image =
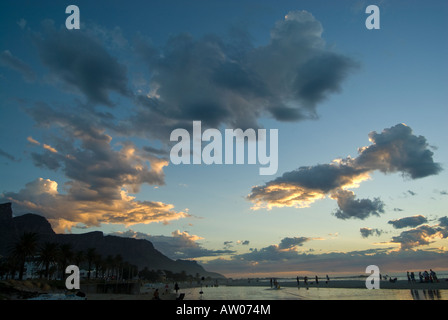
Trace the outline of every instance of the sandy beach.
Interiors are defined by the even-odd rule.
[[[158,295],[160,300],[176,300],[179,294],[183,294],[185,300],[196,300],[200,298],[201,285],[187,283],[179,283],[180,288],[177,294],[174,290],[174,284],[169,284],[167,289],[165,284],[143,284],[140,288],[140,292],[135,294],[115,293],[96,293],[88,292],[86,295],[87,300],[153,300],[155,290],[158,289]],[[314,288],[363,289],[367,290],[365,279],[335,280],[331,280],[327,282],[323,279],[316,283],[315,279],[308,281],[307,286],[301,278],[298,286],[297,281],[290,279],[279,279],[278,284],[280,288]],[[380,281],[380,289],[392,290],[394,289],[401,290],[405,289],[426,290],[434,291],[439,290],[448,290],[448,279],[443,278],[436,282],[421,283],[419,282],[409,282],[406,280],[399,280],[392,282],[384,280]],[[64,300],[64,290],[52,290],[48,287],[43,288],[33,287],[25,288],[21,282],[14,281],[14,287],[24,293],[28,292],[38,294],[38,300]],[[230,280],[224,280],[218,285],[221,287],[258,287],[268,289],[272,289],[269,280],[243,279]],[[9,299],[24,299],[24,297],[20,298],[17,294],[9,295]],[[213,287],[208,285],[203,285],[204,291]]]
[[[405,289],[428,290],[448,290],[448,281],[445,279],[440,279],[439,282],[431,283],[409,282],[406,280],[398,280],[394,283],[384,280],[380,282],[380,289]],[[299,288],[325,288],[366,289],[366,285],[365,280],[334,280],[326,283],[325,280],[319,282],[309,281],[307,286],[302,279],[299,284]],[[145,289],[143,286],[141,294],[112,294],[92,293],[88,294],[88,300],[152,300],[155,288],[151,288]],[[253,286],[270,288],[270,283],[265,281],[259,281],[242,279],[238,280],[227,281],[223,286],[244,287]],[[197,296],[197,292],[201,288],[197,286],[189,286],[186,284],[181,284],[181,288],[178,293],[184,293],[187,300],[193,296]],[[160,300],[175,300],[178,295],[172,289],[165,292],[164,286],[159,288],[159,293]],[[280,288],[292,287],[297,288],[297,281],[279,281]]]

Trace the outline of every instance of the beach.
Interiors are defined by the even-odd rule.
[[[229,281],[217,287],[210,285],[200,286],[180,283],[180,289],[176,295],[172,284],[167,292],[164,286],[159,286],[159,300],[175,300],[180,293],[184,293],[184,300],[196,300],[255,299],[276,299],[280,300],[291,299],[340,299],[410,299],[423,300],[427,294],[437,296],[439,292],[443,293],[440,299],[448,298],[448,281],[441,279],[437,282],[431,283],[408,282],[407,280],[398,280],[394,283],[384,280],[380,282],[380,290],[367,290],[365,280],[338,280],[330,281],[308,282],[308,286],[301,280],[298,287],[296,281],[288,280],[279,281],[279,289],[271,288],[269,281],[260,281],[243,279]],[[88,294],[88,300],[153,300],[155,287],[143,287],[140,294],[112,294],[94,293]],[[421,297],[417,297],[419,293]]]
[[[297,285],[296,279],[277,279],[278,286],[271,285],[269,279],[231,279],[221,280],[218,285],[204,283],[202,285],[195,283],[179,283],[180,288],[176,294],[173,283],[160,283],[152,284],[143,282],[139,289],[132,294],[124,293],[106,293],[87,291],[84,300],[154,300],[154,294],[157,289],[159,300],[177,300],[182,293],[182,300],[226,300],[230,299],[243,300],[288,300],[292,299],[305,300],[345,299],[349,300],[358,299],[379,299],[404,300],[409,299],[416,300],[429,299],[448,300],[448,282],[445,277],[435,282],[414,282],[402,279],[392,282],[385,280],[380,281],[379,289],[367,290],[365,279],[342,279],[326,281],[325,279],[308,281],[306,285],[302,278]],[[57,300],[82,299],[71,292],[70,294],[64,290],[56,290],[41,284],[32,285],[28,282],[13,281],[9,283],[16,293],[3,297],[9,300],[21,300],[25,299],[42,300]],[[17,294],[20,290],[21,294]]]

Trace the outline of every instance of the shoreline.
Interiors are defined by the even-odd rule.
[[[380,289],[391,290],[397,289],[400,290],[448,290],[448,281],[445,279],[440,279],[438,283],[410,283],[406,280],[398,280],[394,283],[384,280],[380,282]],[[327,283],[319,281],[318,284],[309,282],[307,287],[301,280],[298,288],[312,288],[347,289],[366,289],[365,280],[334,280]],[[152,300],[154,287],[146,291],[139,294],[112,294],[92,293],[87,296],[87,300]],[[258,287],[267,289],[271,288],[269,282],[258,282],[252,281],[248,282],[247,280],[234,280],[230,282],[221,284],[220,286],[227,287]],[[192,296],[197,296],[196,290],[201,286],[189,286],[187,285],[180,288],[179,293],[185,293],[185,300],[190,300]],[[175,300],[178,295],[171,290],[167,293],[161,291],[160,300]],[[297,288],[297,281],[279,281],[280,288]]]
[[[366,280],[331,280],[327,282],[325,279],[319,280],[319,284],[309,280],[307,286],[301,278],[298,286],[296,281],[289,280],[287,281],[279,281],[278,283],[280,287],[320,288],[343,288],[366,289]],[[439,279],[439,282],[430,283],[432,282],[425,283],[415,282],[409,282],[406,280],[398,280],[395,282],[390,282],[386,280],[381,280],[379,283],[380,289],[419,289],[440,290],[448,289],[448,279]],[[269,282],[259,282],[243,280],[235,280],[230,283],[224,284],[227,286],[262,286],[267,288],[271,287]]]
[[[180,287],[177,295],[173,289],[173,284],[169,284],[166,290],[166,284],[143,284],[138,293],[131,294],[121,293],[98,293],[86,292],[86,300],[153,300],[155,290],[158,289],[160,300],[176,300],[179,294],[184,294],[184,300],[197,300],[199,291],[202,287],[200,285],[188,283],[179,283]],[[314,281],[309,281],[307,286],[301,278],[297,287],[297,281],[289,280],[280,280],[278,284],[280,288],[300,288],[345,289],[362,289],[367,290],[365,279],[335,280],[331,280],[327,282],[323,279],[317,283]],[[384,280],[380,281],[380,285],[379,289],[394,290],[448,290],[448,279],[443,278],[436,282],[421,283],[417,282],[413,283],[406,280],[398,280],[395,282],[391,282]],[[272,288],[269,281],[260,281],[244,279],[223,281],[219,286],[225,287],[258,287],[268,289]],[[29,288],[29,292],[37,293],[41,297],[36,300],[64,300],[65,293],[61,290],[48,290],[49,288],[42,290],[36,290]],[[14,295],[8,299],[17,300],[24,300]],[[212,285],[203,285],[204,290],[209,287],[215,287]],[[219,287],[215,288],[219,291]]]

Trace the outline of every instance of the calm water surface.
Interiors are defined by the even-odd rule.
[[[205,300],[448,300],[448,290],[396,289],[376,289],[372,290],[364,289],[319,288],[303,288],[285,287],[278,290],[257,286],[220,286],[218,287],[206,287],[202,288],[203,294],[200,294],[201,288],[189,289],[186,293],[185,300],[196,300],[200,299]]]

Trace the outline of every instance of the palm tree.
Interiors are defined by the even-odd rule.
[[[117,279],[119,279],[120,273],[120,269],[122,265],[123,261],[123,259],[121,255],[120,254],[116,254],[116,256],[114,258],[114,264],[117,268]]]
[[[72,245],[67,243],[68,244],[64,244],[60,245],[59,250],[59,265],[61,269],[62,273],[61,274],[61,279],[63,279],[65,274],[65,270],[66,268],[73,259],[74,253],[73,255]]]
[[[85,260],[84,253],[83,251],[77,251],[74,256],[74,261],[76,265],[80,268],[81,268],[81,263]]]
[[[96,256],[96,249],[94,248],[88,248],[86,253],[86,257],[88,264],[88,279],[90,280],[91,271],[91,267],[94,260]]]
[[[59,246],[57,243],[45,242],[40,251],[39,258],[38,257],[39,264],[45,268],[45,275],[46,279],[49,279],[49,275],[50,265],[56,263],[58,259],[59,252],[58,248]]]
[[[37,233],[26,232],[22,234],[22,235],[14,246],[12,250],[12,257],[18,262],[19,266],[19,280],[23,280],[23,274],[25,270],[25,264],[30,257],[34,256],[37,250],[38,242],[38,237]]]
[[[107,255],[105,262],[106,267],[107,271],[107,277],[111,277],[113,276],[113,272],[114,260],[112,256],[113,255]],[[111,273],[112,271],[112,275]]]
[[[99,270],[103,268],[104,264],[101,254],[96,254],[93,263],[94,261],[95,267],[95,278],[98,278]]]

